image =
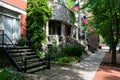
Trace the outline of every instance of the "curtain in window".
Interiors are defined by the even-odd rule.
[[[0,16],[0,30],[1,30],[3,25],[2,24],[3,20],[1,19],[3,19],[1,14]]]
[[[13,23],[13,19],[10,17],[4,16],[4,30],[6,35],[12,40],[13,40],[13,26],[12,28]],[[9,43],[9,40],[6,38],[5,37],[5,42]]]
[[[20,35],[20,20],[18,18],[16,21],[16,25],[14,29],[15,29],[15,38],[16,40],[19,39]]]
[[[0,31],[2,29],[2,15],[0,15]],[[0,32],[0,45],[2,42],[2,35],[1,37],[2,33]]]

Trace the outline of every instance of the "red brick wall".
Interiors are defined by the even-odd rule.
[[[26,15],[22,14],[21,15],[21,36],[25,36],[26,34]]]
[[[25,10],[27,5],[27,3],[23,0],[2,0],[7,3],[15,6],[21,9]]]

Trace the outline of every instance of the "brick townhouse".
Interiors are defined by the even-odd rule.
[[[19,36],[24,36],[26,33],[26,14],[27,0],[0,0],[0,30],[4,30],[4,33],[7,34],[10,39],[14,42],[18,39],[21,37]]]

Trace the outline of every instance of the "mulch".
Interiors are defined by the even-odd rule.
[[[106,54],[101,63],[93,79],[94,80],[120,80],[120,53],[117,53],[117,65],[112,65],[111,62],[111,54],[107,52],[106,53]]]

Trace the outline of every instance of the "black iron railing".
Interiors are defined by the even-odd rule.
[[[15,44],[13,44],[12,40],[4,33],[4,30],[0,30],[0,44],[1,46],[4,50],[5,51],[9,59],[10,59],[11,62],[13,63],[14,66],[16,67],[19,71],[23,71],[26,72],[26,64],[28,63],[26,61],[24,57],[24,56],[21,55],[21,53],[20,54],[18,49]],[[18,61],[16,57],[13,57],[6,51],[6,48],[11,48],[11,47],[15,49],[20,57],[20,59],[22,61],[24,68],[22,68],[22,66],[19,65],[19,63],[17,61]],[[7,40],[8,41],[8,43],[4,41]],[[13,59],[15,59],[13,60]],[[14,61],[15,60],[15,61]]]
[[[40,49],[39,50],[43,52],[44,54],[45,52],[45,56],[43,57],[42,57],[37,54],[42,61],[46,64],[48,69],[52,68],[51,67],[50,63],[51,65],[50,59],[50,55],[51,51],[49,54],[45,51],[48,51],[45,49],[44,51],[43,46],[44,45],[40,45]],[[34,47],[30,45],[30,41],[29,43],[28,41],[29,44],[28,44],[33,51],[36,51]],[[33,35],[27,33],[27,38],[28,38]],[[51,47],[52,49],[52,45],[48,45],[49,50]]]

